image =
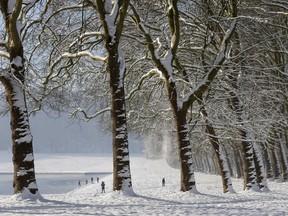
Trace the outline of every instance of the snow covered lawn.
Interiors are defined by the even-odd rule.
[[[233,185],[238,194],[222,194],[221,181],[220,176],[196,173],[196,181],[199,194],[184,193],[179,191],[179,171],[169,167],[164,160],[148,160],[141,157],[131,157],[132,180],[135,196],[126,196],[112,192],[111,188],[112,182],[112,175],[102,178],[99,183],[85,185],[65,194],[42,194],[43,199],[37,201],[19,200],[14,196],[0,195],[0,215],[77,215],[174,215],[251,215],[288,215],[288,183],[282,183],[268,182],[271,192],[265,193],[260,193],[254,192],[248,193],[242,192],[242,180],[237,179],[233,179]],[[37,154],[35,164],[37,173],[46,172],[46,173],[61,172],[108,172],[112,171],[112,158],[109,156],[77,155],[57,155]],[[11,172],[12,169],[10,155],[0,152],[0,172]],[[100,184],[101,180],[106,182],[106,193],[101,195]],[[166,180],[166,186],[162,188],[161,181],[164,176]]]

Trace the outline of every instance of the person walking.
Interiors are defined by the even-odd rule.
[[[101,184],[102,192],[100,193],[105,193],[105,182],[103,180]]]
[[[162,187],[165,187],[165,178],[163,178],[162,181]]]

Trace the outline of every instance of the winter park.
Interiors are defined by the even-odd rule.
[[[288,215],[288,18],[288,2],[283,0],[76,0],[69,1],[48,0],[0,0],[0,149],[0,215],[158,215]]]

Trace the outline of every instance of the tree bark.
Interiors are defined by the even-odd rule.
[[[244,113],[243,106],[241,102],[241,100],[237,94],[238,89],[237,80],[237,74],[232,74],[234,75],[228,75],[228,84],[230,84],[232,88],[229,92],[230,96],[231,94],[231,98],[229,101],[230,108],[234,111],[237,119],[238,124],[240,125],[238,129],[241,139],[242,139],[241,144],[241,151],[243,162],[243,170],[244,186],[244,190],[248,190],[252,189],[257,190],[256,181],[256,173],[254,159],[253,148],[253,144],[248,139],[248,134],[243,123],[244,117],[243,119]]]
[[[279,136],[279,138],[280,140],[278,144],[280,145],[278,147],[279,151],[278,149],[279,159],[280,163],[279,164],[281,172],[281,176],[283,181],[288,181],[288,167],[286,155],[287,149],[284,148],[286,148],[284,144],[283,145],[283,141],[282,136]]]
[[[113,158],[113,191],[131,192],[133,191],[132,186],[132,181],[130,167],[130,163],[128,143],[128,135],[126,117],[125,97],[124,86],[124,77],[126,68],[125,64],[125,60],[121,50],[120,39],[122,34],[124,18],[125,18],[127,10],[129,4],[129,0],[112,2],[108,0],[95,0],[96,6],[99,13],[103,28],[104,28],[105,44],[108,56],[107,61],[107,71],[110,76],[111,109],[112,132]]]
[[[108,52],[108,56],[107,69],[110,75],[110,89],[112,97],[111,100],[111,111],[113,146],[113,190],[124,190],[128,188],[132,187],[131,175],[130,170],[130,165],[128,143],[128,135],[126,119],[125,95],[124,90],[124,80],[120,76],[120,66],[118,52],[118,44],[114,44],[112,47],[109,43],[106,44]]]
[[[275,180],[279,180],[280,178],[280,172],[277,159],[274,146],[271,146],[268,151],[271,164],[271,170],[272,178]]]
[[[180,190],[184,192],[189,191],[196,192],[196,184],[194,176],[194,172],[192,155],[192,151],[189,136],[188,129],[186,121],[186,116],[185,114],[184,116],[182,112],[177,112],[176,110],[172,110],[174,111],[174,117],[176,121],[178,144],[180,160],[180,168],[181,182],[181,186]]]
[[[14,170],[13,185],[15,194],[21,194],[24,199],[26,196],[30,197],[30,194],[36,195],[38,191],[35,175],[34,161],[32,141],[32,137],[30,127],[26,101],[25,92],[23,88],[25,81],[24,54],[23,47],[17,26],[19,23],[18,19],[22,6],[22,0],[17,0],[13,5],[9,4],[7,0],[0,1],[0,8],[5,22],[5,26],[8,37],[7,49],[9,53],[10,61],[10,69],[0,77],[0,80],[4,86],[7,94],[7,100],[9,107],[11,118],[12,144],[13,160]]]
[[[216,155],[218,167],[220,168],[221,177],[222,181],[223,193],[231,192],[235,192],[232,185],[231,176],[228,166],[228,162],[227,162],[223,148],[220,144],[220,142],[216,135],[214,128],[208,119],[208,115],[206,110],[204,106],[203,106],[201,110],[201,112],[205,118],[206,126],[205,124],[206,130],[208,134],[209,139],[212,146]]]
[[[268,191],[267,179],[265,178],[264,171],[264,166],[262,156],[259,150],[259,148],[255,143],[253,146],[253,157],[255,165],[256,174],[256,178],[257,182],[259,188],[264,191]]]
[[[19,80],[14,80],[16,79],[10,77],[5,79],[1,78],[1,80],[5,87],[7,95],[7,101],[8,101],[11,119],[12,143],[13,163],[14,167],[14,171],[13,186],[15,194],[20,193],[24,194],[27,189],[29,193],[35,194],[38,190],[35,175],[34,160],[32,142],[32,137],[30,129],[27,110],[24,91],[22,87],[22,83],[19,83]]]

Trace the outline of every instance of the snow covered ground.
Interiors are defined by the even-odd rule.
[[[282,183],[268,182],[271,192],[265,193],[249,192],[242,192],[242,180],[238,179],[233,179],[234,189],[238,192],[235,194],[222,194],[221,181],[219,176],[197,173],[195,177],[199,194],[184,193],[179,191],[179,170],[174,169],[169,167],[164,160],[148,160],[141,157],[131,157],[132,181],[135,195],[127,196],[117,193],[111,191],[112,177],[113,176],[109,175],[99,180],[106,182],[106,194],[100,194],[100,183],[89,184],[75,189],[65,194],[42,194],[43,199],[35,201],[29,200],[19,200],[16,196],[10,195],[0,195],[0,215],[60,215],[64,216],[69,215],[149,215],[243,215],[288,215],[288,183]],[[108,156],[78,155],[67,155],[37,154],[35,163],[37,173],[103,172],[112,172],[112,158]],[[11,155],[0,151],[0,173],[12,172]],[[166,180],[166,187],[161,187],[161,180],[164,176]]]

